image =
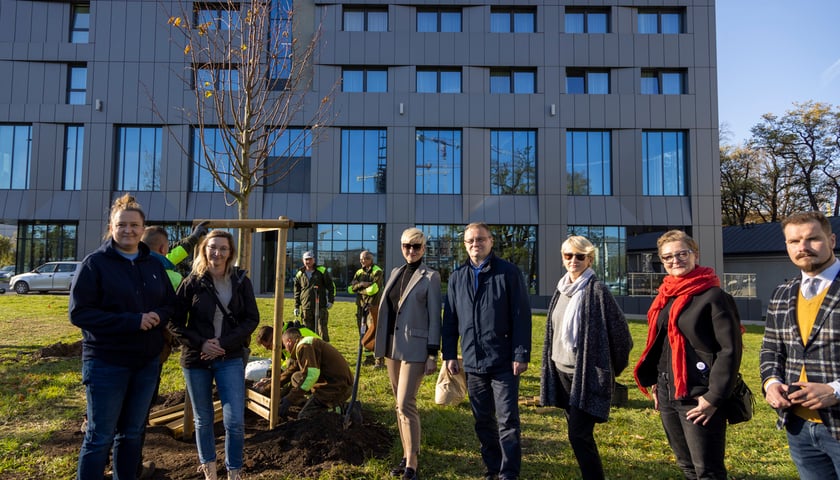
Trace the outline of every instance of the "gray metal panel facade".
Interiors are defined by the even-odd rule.
[[[563,267],[557,253],[567,225],[646,226],[689,226],[703,249],[703,261],[722,271],[714,0],[575,0],[574,7],[606,7],[610,14],[610,34],[567,34],[564,24],[565,1],[463,1],[461,33],[417,33],[415,7],[447,3],[429,0],[342,2],[305,0],[304,22],[322,27],[322,44],[314,70],[313,102],[339,82],[343,66],[383,66],[388,68],[388,93],[335,93],[335,117],[325,138],[313,148],[310,194],[258,192],[251,204],[253,218],[274,218],[283,214],[300,223],[386,223],[386,246],[396,247],[402,228],[416,224],[462,224],[480,219],[492,224],[537,224],[540,294],[549,294]],[[162,191],[139,195],[149,218],[161,221],[187,220],[196,217],[236,217],[236,208],[226,206],[221,194],[189,192],[191,162],[178,145],[191,145],[191,130],[173,107],[195,100],[182,78],[186,66],[184,54],[171,41],[164,1],[92,0],[89,44],[68,43],[71,4],[62,2],[0,0],[0,122],[33,125],[30,190],[0,190],[0,221],[78,221],[79,254],[95,249],[105,228],[105,213],[115,192],[116,131],[119,126],[170,125],[174,138],[165,132]],[[490,196],[489,129],[536,129],[537,133],[537,194],[530,196]],[[462,130],[462,179],[460,195],[418,195],[415,191],[415,130],[419,128]],[[641,132],[648,129],[686,131],[689,155],[687,197],[642,196]],[[565,170],[566,132],[571,129],[609,129],[612,133],[612,196],[568,196]],[[388,168],[386,194],[340,194],[341,129],[387,128]],[[62,192],[62,161],[65,124],[85,125],[82,190]],[[637,7],[684,7],[687,33],[676,35],[645,35],[637,33]],[[536,7],[536,33],[490,33],[490,6],[512,4]],[[350,5],[388,5],[388,32],[342,32],[342,9]],[[688,91],[682,95],[640,95],[640,72],[647,67],[685,70]],[[416,93],[416,69],[423,67],[462,67],[462,94]],[[528,67],[536,72],[536,94],[490,94],[490,68]],[[609,69],[611,93],[604,95],[568,95],[564,89],[568,67]],[[86,105],[66,105],[68,64],[86,64],[88,73]],[[390,248],[381,265],[396,265],[402,261],[397,248]],[[259,242],[254,242],[255,258],[261,255]]]

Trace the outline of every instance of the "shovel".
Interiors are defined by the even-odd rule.
[[[367,328],[367,323],[368,307],[365,305],[359,332],[359,344],[357,354],[354,379],[350,401],[347,405],[343,425],[345,430],[349,428],[355,421],[361,422],[361,406],[357,400],[357,396],[362,360],[363,349],[362,340]]]

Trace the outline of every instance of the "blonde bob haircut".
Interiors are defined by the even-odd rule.
[[[597,249],[586,237],[574,235],[568,237],[561,246],[561,254],[568,249],[572,251],[567,253],[583,253],[593,262],[596,260]]]
[[[401,243],[408,244],[413,244],[420,243],[425,249],[426,242],[426,238],[423,232],[419,229],[415,227],[412,227],[405,230],[402,234],[401,239]]]

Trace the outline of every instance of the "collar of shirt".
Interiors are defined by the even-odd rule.
[[[820,292],[835,279],[840,271],[840,259],[835,258],[835,262],[817,275],[813,277],[809,276],[803,272],[801,279],[801,285],[805,284],[806,279],[811,278],[817,279],[819,282],[819,287],[816,292]]]
[[[478,277],[480,272],[489,261],[491,257],[489,256],[483,260],[478,266],[474,265],[470,259],[469,263],[474,273],[473,279],[474,287],[474,292],[477,291],[478,283]]]

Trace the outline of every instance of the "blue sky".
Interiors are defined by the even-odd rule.
[[[793,107],[793,103],[811,100],[825,102],[840,108],[840,0],[717,0],[716,5],[719,111],[720,122],[727,124],[732,133],[728,143],[738,145],[749,137],[751,127],[759,122],[764,113],[782,114]]]

